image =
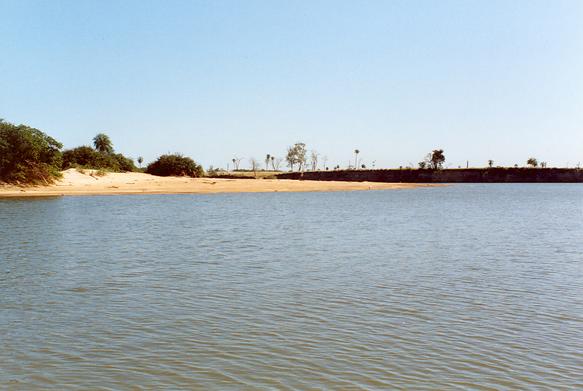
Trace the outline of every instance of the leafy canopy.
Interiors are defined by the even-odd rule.
[[[15,125],[0,119],[0,181],[31,184],[42,183],[49,183],[60,176],[61,158],[61,152],[62,144],[39,130],[25,125]]]
[[[114,154],[113,144],[107,135],[100,133],[93,138],[95,149],[88,146],[82,146],[64,151],[63,156],[63,169],[78,167],[92,169],[102,169],[117,172],[136,171],[137,169],[132,159],[128,158],[121,154]]]
[[[108,154],[112,154],[114,150],[113,149],[113,145],[110,139],[107,135],[103,133],[99,133],[93,138],[93,142],[95,149],[99,152]]]
[[[148,165],[146,169],[146,173],[159,176],[181,176],[200,177],[204,175],[204,171],[202,167],[196,163],[191,158],[178,154],[169,154],[160,156],[155,162]]]

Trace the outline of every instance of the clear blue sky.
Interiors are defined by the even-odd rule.
[[[274,1],[79,1],[50,1],[0,0],[0,118],[37,127],[62,141],[67,148],[88,143],[98,131],[111,136],[116,150],[133,157],[141,155],[148,161],[166,152],[181,152],[204,164],[225,167],[233,156],[263,159],[266,153],[283,156],[288,145],[300,140],[327,157],[330,164],[346,165],[357,147],[365,164],[381,166],[416,164],[431,148],[444,148],[448,165],[485,165],[488,158],[505,165],[523,164],[530,155],[558,166],[583,162],[583,1],[492,1],[361,1]]]

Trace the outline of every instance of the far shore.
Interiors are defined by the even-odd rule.
[[[207,178],[173,177],[160,177],[142,173],[108,173],[103,176],[98,176],[96,170],[82,170],[70,169],[63,172],[63,177],[52,185],[23,187],[4,184],[0,186],[0,198],[17,197],[66,196],[97,195],[152,194],[201,194],[224,193],[263,192],[314,192],[337,191],[369,190],[407,189],[440,186],[431,184],[393,183],[297,180],[275,179],[229,179]]]

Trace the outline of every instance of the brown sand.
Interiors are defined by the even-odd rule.
[[[95,170],[85,170],[81,173],[73,168],[63,172],[63,178],[55,184],[47,186],[21,187],[6,185],[0,185],[0,197],[30,197],[41,196],[142,194],[223,193],[250,192],[297,192],[399,189],[406,189],[439,185],[400,183],[322,181],[310,181],[263,179],[224,179],[177,177],[159,177],[141,173],[108,173],[104,176],[97,176]]]

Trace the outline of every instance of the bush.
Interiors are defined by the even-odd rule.
[[[133,159],[125,157],[124,155],[120,154],[116,154],[111,156],[116,160],[118,166],[118,170],[122,172],[129,172],[138,170],[134,163]]]
[[[146,173],[159,176],[181,176],[200,177],[204,175],[204,171],[202,167],[194,162],[191,158],[183,156],[179,154],[173,154],[171,155],[162,155],[154,162],[147,166]]]
[[[75,167],[87,168],[88,169],[107,170],[117,172],[135,171],[136,169],[132,159],[126,157],[121,154],[110,154],[96,151],[96,150],[88,146],[81,146],[73,149],[64,151],[63,156],[63,169]]]
[[[23,125],[16,125],[0,120],[0,181],[28,184],[49,183],[60,176],[60,170],[62,159],[61,149],[62,144],[39,130]]]

